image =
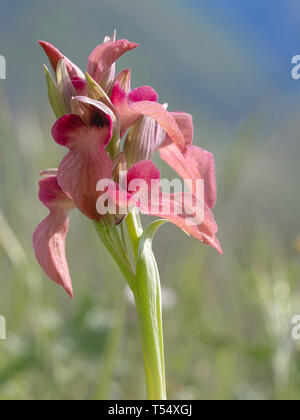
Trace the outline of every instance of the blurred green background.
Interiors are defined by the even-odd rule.
[[[296,0],[278,1],[244,0],[240,2],[212,0],[200,1],[160,0],[87,0],[41,1],[1,0],[0,53],[7,59],[7,80],[0,81],[0,312],[7,319],[7,341],[0,341],[0,399],[139,399],[145,397],[143,363],[135,310],[122,278],[87,220],[73,212],[67,248],[76,299],[71,301],[64,292],[45,277],[34,259],[31,243],[32,231],[47,213],[37,199],[38,170],[56,166],[64,152],[51,139],[50,131],[54,118],[48,105],[42,65],[47,60],[35,41],[42,39],[52,42],[83,69],[90,50],[116,27],[120,37],[139,42],[142,47],[119,60],[118,68],[132,67],[134,87],[149,83],[159,92],[161,102],[168,102],[171,110],[183,110],[193,114],[196,128],[195,143],[213,152],[216,159],[219,195],[215,215],[220,229],[219,238],[225,251],[223,257],[186,236],[170,224],[163,227],[154,244],[164,291],[164,318],[168,395],[172,399],[298,399],[300,395],[300,343],[291,339],[291,318],[300,312],[299,140],[300,122],[300,83],[291,79],[291,57],[300,53],[300,21],[299,4]],[[157,163],[165,175],[171,174],[157,158]]]

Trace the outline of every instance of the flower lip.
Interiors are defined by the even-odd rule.
[[[39,198],[42,203],[47,207],[52,204],[63,199],[69,200],[60,188],[56,176],[50,176],[41,180],[39,183]]]
[[[39,263],[49,278],[64,288],[72,299],[74,296],[72,286],[65,250],[65,242],[69,224],[69,213],[75,206],[72,200],[63,192],[58,183],[56,176],[51,176],[40,181],[39,186],[39,197],[42,203],[49,209],[50,213],[39,225],[36,229],[33,235],[33,245],[36,257]]]
[[[59,144],[68,148],[69,152],[64,157],[59,167],[57,176],[59,185],[66,195],[72,197],[78,209],[89,218],[92,220],[100,220],[101,218],[96,209],[96,204],[99,194],[95,188],[100,179],[110,179],[112,174],[112,163],[110,158],[105,149],[111,138],[112,130],[112,124],[106,124],[102,127],[88,125],[79,115],[71,114],[61,117],[54,125],[52,131],[53,138]],[[110,121],[109,115],[107,120]],[[99,120],[95,121],[99,124]]]

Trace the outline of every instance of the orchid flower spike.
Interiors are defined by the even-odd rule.
[[[92,51],[87,62],[87,74],[82,71],[49,42],[39,41],[48,57],[54,73],[54,78],[46,71],[49,99],[57,119],[52,128],[52,136],[57,144],[67,150],[57,169],[42,171],[41,175],[46,176],[40,183],[40,199],[50,212],[34,233],[33,242],[36,258],[48,277],[61,286],[73,297],[73,290],[65,252],[65,242],[69,224],[69,211],[76,208],[89,219],[97,223],[109,222],[112,227],[124,222],[128,213],[137,207],[142,213],[166,219],[201,242],[210,245],[222,253],[221,247],[216,236],[218,229],[211,210],[216,202],[216,184],[214,159],[211,153],[193,144],[194,130],[192,116],[183,112],[169,112],[167,104],[159,104],[157,92],[151,86],[144,86],[131,90],[131,70],[125,69],[116,75],[116,61],[124,54],[136,48],[138,44],[123,39],[117,40],[115,33]],[[186,191],[174,194],[166,194],[160,187],[161,176],[158,169],[151,161],[157,150],[160,156],[186,183]],[[110,217],[106,218],[99,210],[99,202],[105,203],[108,199],[115,204],[115,211],[109,206]],[[195,208],[202,208],[202,218],[190,225],[189,220],[195,216]],[[98,188],[100,183],[107,180],[106,189]],[[198,180],[204,184],[203,190],[199,191]],[[116,253],[124,257],[124,250],[117,249]],[[130,188],[130,184],[140,185],[135,189]],[[125,173],[127,184],[123,182]],[[155,194],[155,184],[158,188]],[[184,202],[184,208],[179,206]]]

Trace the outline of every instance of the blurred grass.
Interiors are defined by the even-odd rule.
[[[1,94],[0,137],[0,313],[7,318],[7,341],[0,341],[0,399],[44,399],[143,398],[145,394],[142,358],[135,311],[128,296],[122,277],[97,239],[89,223],[77,214],[72,215],[71,231],[68,240],[68,254],[77,298],[71,303],[62,290],[45,278],[34,260],[31,245],[31,235],[35,226],[46,213],[37,200],[37,173],[39,169],[55,165],[59,157],[55,146],[49,139],[49,116],[35,115],[26,109],[21,116],[11,112],[3,94]],[[291,318],[299,309],[300,301],[299,278],[300,273],[299,252],[294,244],[297,232],[288,242],[282,241],[280,227],[261,224],[259,217],[255,224],[246,225],[236,217],[239,185],[245,169],[257,152],[257,122],[251,120],[241,130],[218,163],[220,196],[216,213],[225,254],[220,258],[214,251],[199,245],[169,226],[160,233],[155,244],[165,295],[164,311],[167,375],[169,397],[176,399],[233,399],[300,398],[300,345],[291,339]]]

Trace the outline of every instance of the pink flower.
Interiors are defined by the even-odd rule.
[[[185,142],[183,134],[179,128],[174,117],[161,104],[157,103],[158,96],[154,90],[150,87],[146,86],[133,90],[128,94],[123,90],[118,82],[116,82],[113,89],[111,99],[112,102],[119,114],[121,122],[121,135],[123,135],[129,127],[136,123],[140,116],[148,116],[155,120],[167,133],[172,140],[181,150],[185,150]],[[150,142],[153,139],[149,139]]]
[[[143,214],[160,217],[168,220],[201,242],[210,245],[218,250],[222,255],[222,249],[216,237],[218,229],[212,213],[208,205],[204,203],[192,192],[186,192],[171,194],[163,194],[159,185],[160,177],[160,171],[151,161],[145,160],[137,163],[127,172],[127,187],[133,186],[134,192],[128,187],[126,192],[121,186],[117,186],[118,193],[116,203],[119,209],[126,209],[132,206],[137,206]],[[193,219],[197,222],[197,209],[201,212],[199,223],[193,221],[193,223],[187,223],[187,221]],[[158,191],[153,193],[152,188],[156,189],[156,186]],[[142,188],[145,188],[145,196],[143,193]],[[114,201],[114,196],[111,196],[111,200]]]
[[[204,193],[205,201],[209,208],[213,208],[215,205],[217,197],[217,190],[215,172],[215,164],[213,154],[199,147],[192,144],[194,135],[192,116],[189,114],[177,112],[173,112],[172,114],[185,139],[186,147],[184,154],[176,147],[167,135],[164,140],[157,148],[159,149],[161,158],[179,174],[186,182],[191,192],[195,193],[195,186],[197,179],[203,179],[205,192]]]
[[[95,110],[91,115],[89,126],[77,115],[72,114],[64,116],[55,123],[52,129],[52,134],[55,141],[59,144],[69,149],[69,151],[63,159],[59,167],[57,178],[60,186],[67,195],[72,197],[79,210],[89,218],[93,220],[100,220],[101,216],[97,213],[96,206],[98,195],[96,188],[98,181],[104,178],[110,178],[112,174],[112,162],[105,149],[111,139],[113,130],[112,123],[110,116],[99,110]]]
[[[112,81],[114,78],[114,67],[112,70],[112,67],[117,60],[125,53],[139,46],[139,44],[130,42],[124,39],[119,40],[115,41],[110,40],[101,44],[95,48],[89,57],[88,62],[87,68],[88,72],[93,79],[100,85],[103,80],[108,81]]]
[[[139,46],[138,44],[130,42],[124,39],[118,40],[112,40],[106,37],[105,42],[96,47],[91,54],[88,60],[87,66],[87,70],[90,76],[99,84],[103,83],[104,90],[107,90],[110,86],[114,78],[115,72],[115,61],[119,59],[123,54]],[[81,91],[85,81],[85,77],[81,70],[67,58],[56,48],[50,43],[43,41],[39,41],[40,44],[48,57],[55,74],[61,60],[65,60],[67,71],[76,89],[79,85]]]
[[[113,214],[116,225],[124,219],[121,210],[125,208],[130,210],[133,202],[143,213],[167,219],[201,242],[212,246],[222,253],[216,234],[218,229],[211,211],[216,201],[216,185],[214,163],[212,154],[192,144],[193,140],[193,126],[192,117],[188,114],[177,112],[169,112],[166,105],[161,105],[158,101],[158,95],[149,85],[131,90],[131,70],[123,70],[115,76],[115,61],[126,52],[139,46],[126,40],[116,40],[115,35],[111,38],[106,37],[105,42],[94,49],[89,58],[87,67],[89,76],[85,77],[80,69],[49,43],[39,42],[45,51],[56,74],[57,92],[63,102],[67,113],[57,120],[52,129],[52,136],[57,144],[68,149],[57,170],[40,182],[40,199],[50,212],[46,219],[39,225],[34,234],[33,241],[36,258],[45,272],[53,281],[62,286],[73,297],[72,286],[65,254],[65,241],[69,223],[68,212],[75,207],[88,218],[98,222],[104,216],[97,211],[98,201],[111,193],[109,188],[104,191],[96,190],[100,180],[111,180],[109,184],[117,188],[117,195],[114,199],[118,210]],[[160,172],[150,160],[158,149],[162,158],[187,182],[190,191],[178,194],[164,194],[158,186],[158,193],[153,195],[153,182],[160,183]],[[128,188],[130,181],[142,181],[149,187],[134,192]],[[202,219],[190,225],[187,221],[194,217],[198,208],[202,209]],[[198,195],[197,182],[204,179],[204,200]],[[127,175],[128,184],[125,188],[119,175],[121,170],[128,170]],[[121,139],[128,131],[123,148]],[[53,104],[58,99],[54,96]]]

